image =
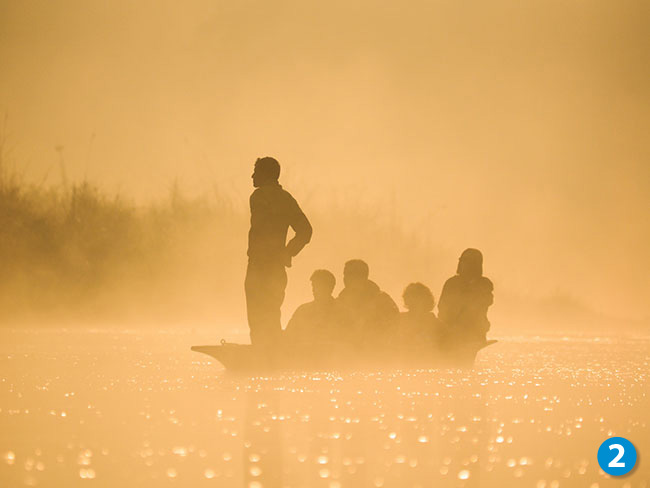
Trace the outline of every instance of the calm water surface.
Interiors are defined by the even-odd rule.
[[[474,371],[438,370],[368,371],[353,373],[281,374],[265,377],[230,376],[206,356],[188,351],[191,344],[217,342],[205,331],[51,330],[6,330],[0,331],[0,487],[36,486],[231,487],[430,487],[434,486],[501,487],[650,487],[650,382],[650,338],[564,337],[497,337],[501,342],[481,352]],[[623,478],[609,478],[598,466],[595,454],[600,443],[610,436],[624,436],[634,443],[640,456],[635,471]]]

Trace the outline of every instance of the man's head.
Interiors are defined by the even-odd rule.
[[[369,268],[367,263],[359,259],[354,259],[345,263],[344,270],[344,283],[345,287],[355,288],[367,282],[369,275]]]
[[[335,276],[330,271],[321,269],[315,271],[311,276],[312,290],[315,301],[331,298],[336,282]]]
[[[482,276],[483,272],[482,266],[483,262],[483,258],[482,254],[478,249],[468,248],[460,256],[457,269],[457,274],[465,278],[474,279]]]
[[[431,312],[435,304],[435,301],[432,293],[430,289],[422,283],[416,282],[417,283],[412,283],[407,286],[403,293],[403,298],[406,309],[412,312]]]
[[[256,160],[254,167],[254,171],[252,175],[253,182],[253,186],[257,188],[266,184],[277,182],[280,174],[280,166],[278,161],[271,157],[263,157]]]

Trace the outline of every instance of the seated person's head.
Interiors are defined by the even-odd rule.
[[[457,269],[457,274],[465,278],[477,278],[482,276],[483,272],[482,266],[483,262],[483,258],[482,254],[478,249],[468,248],[460,256]]]
[[[311,276],[312,290],[314,298],[316,301],[330,298],[336,283],[335,277],[329,270],[320,269],[315,271]]]
[[[368,281],[369,273],[369,268],[367,263],[359,259],[354,259],[345,263],[344,270],[344,284],[346,288],[355,288],[363,285]]]
[[[263,157],[256,160],[252,177],[254,187],[259,187],[266,184],[277,182],[280,174],[280,166],[277,160],[271,157]]]
[[[432,292],[428,287],[421,283],[418,282],[409,284],[405,289],[403,293],[403,297],[405,308],[411,312],[430,312],[434,309],[435,301]]]

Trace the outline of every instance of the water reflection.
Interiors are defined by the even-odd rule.
[[[253,390],[245,392],[245,401],[244,434],[242,459],[244,486],[251,488],[279,488],[283,486],[283,454],[284,450],[282,417],[277,415],[278,410],[278,394],[273,391]]]
[[[601,338],[503,338],[497,349],[485,351],[474,371],[424,370],[301,373],[246,377],[227,375],[207,359],[184,350],[197,339],[194,335],[167,334],[80,333],[60,331],[3,333],[0,352],[0,486],[125,486],[314,487],[401,487],[455,486],[476,487],[531,486],[538,488],[585,486],[648,486],[649,468],[641,462],[632,475],[624,480],[610,478],[599,469],[594,452],[605,438],[617,434],[634,441],[641,458],[650,448],[650,391],[648,381],[650,341],[641,337],[615,341]]]

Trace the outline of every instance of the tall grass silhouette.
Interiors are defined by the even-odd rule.
[[[11,171],[4,156],[0,160],[0,259],[2,274],[0,285],[0,322],[29,321],[48,322],[75,319],[113,320],[131,316],[145,316],[154,320],[173,319],[169,314],[175,310],[194,317],[202,311],[197,305],[206,294],[218,292],[218,283],[206,284],[216,268],[220,274],[232,274],[232,260],[223,259],[229,252],[229,239],[219,239],[219,230],[240,228],[245,225],[225,199],[204,196],[191,198],[184,196],[177,185],[173,185],[166,200],[139,207],[123,195],[109,195],[88,182],[48,187],[25,182],[15,171]],[[210,289],[191,301],[187,298],[203,286]],[[216,253],[211,247],[220,248]]]

